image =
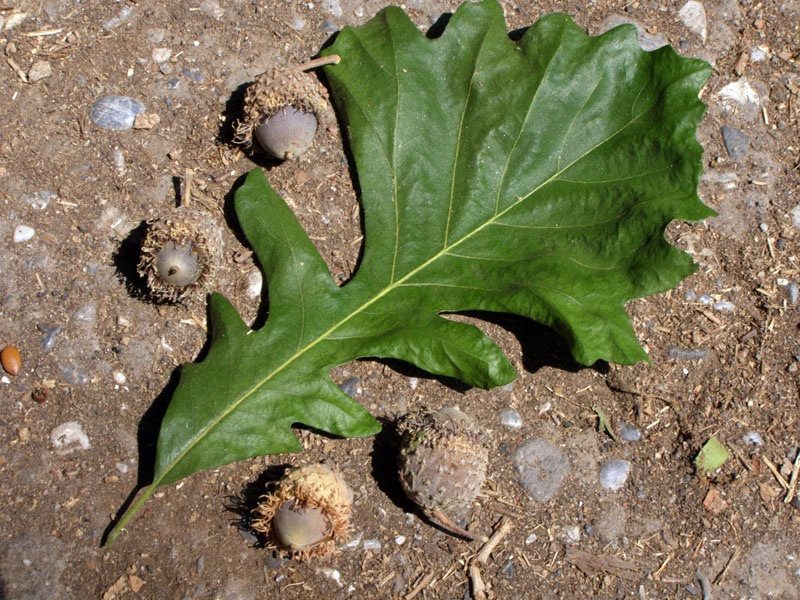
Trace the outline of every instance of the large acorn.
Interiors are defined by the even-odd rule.
[[[267,153],[280,160],[297,158],[312,145],[321,112],[327,107],[327,101],[320,84],[315,78],[303,71],[326,64],[335,64],[339,62],[339,56],[332,56],[314,60],[293,68],[276,67],[260,75],[248,88],[244,100],[243,119],[236,124],[234,142],[250,147],[254,137]]]
[[[253,529],[267,536],[270,546],[301,560],[328,554],[335,551],[337,545],[347,540],[350,528],[350,515],[352,503],[352,492],[341,476],[323,464],[312,464],[291,469],[275,484],[272,492],[264,496],[253,512],[258,516],[250,523]]]
[[[214,283],[216,271],[220,263],[223,243],[221,233],[210,214],[193,207],[181,206],[172,211],[168,216],[147,220],[147,233],[142,243],[138,271],[146,281],[151,294],[156,301],[174,303],[191,296],[199,296],[210,290]]]
[[[474,539],[478,537],[456,526],[452,520],[463,516],[469,506],[477,496],[485,479],[488,462],[488,451],[479,432],[470,418],[457,407],[447,407],[434,412],[425,411],[409,414],[399,422],[398,429],[401,436],[398,464],[400,481],[405,492],[425,513],[455,533]]]

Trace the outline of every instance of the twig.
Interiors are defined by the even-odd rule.
[[[796,457],[794,461],[792,472],[790,480],[788,492],[784,500],[784,503],[790,503],[794,496],[795,496],[798,483],[798,475],[800,472],[800,449],[798,449]]]
[[[731,566],[735,561],[738,557],[738,547],[731,556],[727,562],[725,566],[718,576],[713,581],[714,585],[719,585],[722,581]]]
[[[487,600],[486,588],[481,575],[479,565],[484,565],[488,562],[489,557],[501,540],[510,532],[513,527],[513,523],[508,519],[503,516],[499,525],[491,537],[487,540],[478,553],[470,562],[468,569],[469,576],[472,586],[472,595],[475,600]]]
[[[674,554],[669,553],[665,559],[659,567],[653,574],[653,579],[658,580],[661,574],[667,565],[671,560]]]
[[[432,571],[423,577],[405,597],[404,596],[405,600],[411,600],[423,589],[430,583],[434,576],[434,572]]]
[[[452,533],[463,537],[472,541],[481,541],[485,542],[487,539],[484,535],[475,534],[455,524],[443,513],[439,509],[430,511],[427,513],[429,517],[437,521]]]
[[[785,480],[780,474],[773,463],[764,455],[762,458],[763,461],[772,472],[780,484],[785,490],[789,490],[789,484]]]
[[[191,170],[187,170],[187,171],[183,179],[184,186],[183,193],[181,200],[181,205],[186,207],[190,206],[192,193],[194,174]]]
[[[331,55],[310,60],[295,67],[295,70],[307,71],[322,66],[330,64],[337,65],[341,60],[339,55],[332,54]]]

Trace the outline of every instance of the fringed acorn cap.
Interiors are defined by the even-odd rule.
[[[139,263],[137,268],[138,272],[145,280],[154,300],[161,302],[176,303],[189,297],[202,295],[212,288],[221,259],[223,242],[221,232],[210,215],[192,207],[179,207],[166,216],[148,220],[146,235],[142,243]]]
[[[341,476],[323,464],[312,464],[291,469],[277,482],[272,492],[262,497],[261,501],[254,510],[257,516],[251,523],[253,530],[267,535],[270,546],[301,560],[325,555],[334,552],[337,545],[349,539],[352,492]]]
[[[336,55],[308,62],[295,68],[275,67],[262,74],[248,87],[245,97],[243,109],[243,119],[235,125],[235,142],[250,147],[252,143],[254,129],[281,110],[292,108],[296,111],[313,114],[317,119],[328,104],[324,89],[315,78],[303,71],[325,64],[337,63],[340,59]]]
[[[442,516],[449,517],[449,521],[462,516],[478,494],[485,479],[488,462],[488,451],[482,436],[470,418],[457,407],[448,407],[435,412],[421,411],[407,415],[398,423],[398,430],[401,436],[398,464],[401,484],[408,497],[427,513],[450,525]]]

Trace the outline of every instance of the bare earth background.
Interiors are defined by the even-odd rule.
[[[701,224],[672,223],[667,236],[701,263],[699,271],[673,291],[629,305],[637,335],[652,357],[652,365],[579,367],[554,335],[532,323],[501,319],[481,325],[511,357],[521,376],[503,390],[457,390],[406,366],[364,360],[335,369],[331,376],[388,425],[377,438],[339,441],[300,430],[305,453],[256,459],[204,472],[158,491],[113,547],[100,547],[102,535],[133,489],[158,429],[154,420],[178,365],[196,357],[206,341],[204,303],[159,308],[139,298],[131,275],[137,226],[174,208],[179,178],[194,174],[194,200],[225,228],[226,250],[218,287],[251,322],[259,312],[258,272],[236,232],[229,191],[240,176],[259,164],[296,213],[340,282],[354,270],[360,244],[359,209],[333,113],[310,151],[297,162],[277,164],[243,153],[228,142],[244,85],[275,62],[306,61],[338,28],[365,23],[383,6],[375,0],[177,2],[133,1],[4,0],[0,10],[0,345],[15,344],[22,351],[23,371],[0,382],[0,598],[222,598],[469,598],[466,565],[479,546],[450,537],[421,520],[404,499],[395,480],[391,420],[416,406],[458,405],[481,423],[491,450],[490,477],[468,520],[487,533],[505,515],[515,526],[481,570],[494,598],[700,598],[800,598],[800,501],[791,504],[768,462],[788,480],[800,441],[798,314],[798,154],[800,6],[796,1],[706,0],[707,37],[691,31],[678,17],[683,1],[502,2],[510,29],[527,26],[546,13],[563,10],[594,35],[618,20],[635,20],[650,39],[663,36],[680,54],[708,59],[715,70],[701,97],[710,105],[697,135],[705,150],[701,198],[721,215]],[[340,470],[355,492],[354,541],[337,555],[306,563],[280,560],[243,526],[248,508],[280,466],[324,459]],[[522,442],[538,435],[563,449],[569,461],[569,473],[553,500],[539,505],[519,485],[511,457]],[[135,97],[161,119],[152,129],[115,132],[98,129],[87,117],[93,100],[111,94]],[[691,460],[713,434],[731,450],[731,460],[709,478],[697,476]],[[408,0],[404,7],[422,30],[458,4],[450,1]],[[599,486],[599,470],[612,458],[631,461],[631,472],[623,489],[612,493]],[[640,441],[615,441],[596,429],[595,403],[618,427],[628,423],[641,433]],[[60,451],[51,442],[52,429],[66,422],[78,423],[89,440]],[[746,154],[734,161],[723,144],[722,125],[747,134]],[[724,100],[724,86],[744,80],[753,91],[749,99]],[[36,230],[31,240],[14,243],[12,235],[20,224]],[[522,427],[503,426],[500,412],[517,410]]]

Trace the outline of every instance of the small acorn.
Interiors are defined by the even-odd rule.
[[[488,450],[472,419],[457,407],[447,407],[434,412],[422,411],[406,415],[398,424],[398,430],[401,436],[398,463],[400,482],[408,497],[423,510],[426,515],[439,521],[448,529],[471,539],[479,537],[456,526],[452,520],[463,516],[469,506],[477,496],[485,479],[488,462]]]
[[[275,68],[262,74],[248,88],[245,96],[242,120],[236,124],[234,142],[250,147],[254,137],[265,151],[273,157],[282,160],[297,158],[311,146],[317,129],[320,114],[327,106],[327,101],[319,82],[303,71],[327,64],[337,64],[340,57],[333,55],[305,63],[295,68]]]
[[[192,207],[183,206],[176,209],[168,216],[147,221],[147,233],[142,243],[138,272],[147,282],[148,288],[156,301],[174,303],[193,295],[201,295],[210,289],[214,282],[216,271],[220,262],[223,243],[221,233],[210,215]]]
[[[291,469],[275,484],[273,491],[264,496],[254,510],[257,516],[251,523],[253,530],[267,535],[270,546],[301,560],[325,555],[334,552],[337,545],[347,540],[350,528],[350,514],[352,503],[352,492],[341,476],[323,464],[312,464]]]

